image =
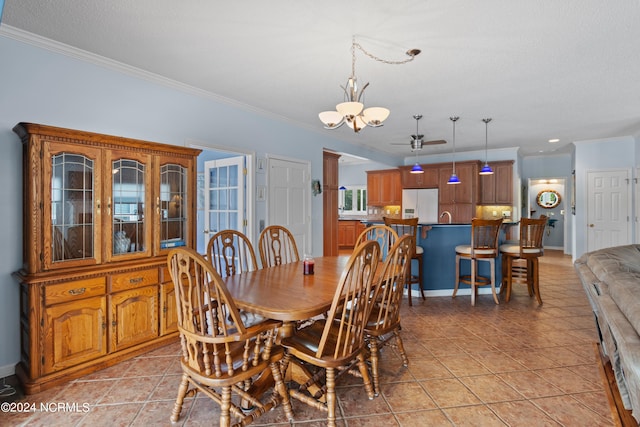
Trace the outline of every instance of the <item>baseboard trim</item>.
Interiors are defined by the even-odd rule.
[[[15,365],[3,365],[5,366],[0,366],[0,378],[3,378],[15,375]]]
[[[425,290],[425,297],[440,297],[447,296],[451,297],[454,289],[439,289],[437,290]],[[464,288],[458,288],[457,296],[471,296],[471,288],[466,287]],[[481,295],[491,294],[491,288],[484,286],[478,288],[478,294]],[[421,298],[420,291],[418,290],[412,290],[412,298]],[[496,293],[500,294],[500,285],[496,289]]]

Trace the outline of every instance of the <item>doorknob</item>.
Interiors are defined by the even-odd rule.
[[[589,224],[589,227],[593,228],[594,226],[594,224]]]

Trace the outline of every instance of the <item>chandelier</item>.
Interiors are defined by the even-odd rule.
[[[380,127],[389,115],[390,111],[386,108],[382,107],[374,107],[364,108],[364,103],[361,101],[364,90],[368,87],[369,83],[364,84],[362,88],[358,88],[357,79],[355,72],[355,63],[356,59],[355,52],[356,48],[360,50],[369,57],[377,61],[388,64],[403,64],[412,61],[421,51],[418,49],[412,49],[405,52],[410,58],[400,61],[391,61],[385,60],[373,55],[364,49],[360,44],[356,42],[354,37],[352,41],[351,51],[352,55],[352,70],[345,86],[341,86],[344,92],[344,101],[336,105],[336,111],[324,111],[319,114],[319,119],[323,122],[325,129],[337,129],[345,123],[357,133],[366,126],[375,127]]]

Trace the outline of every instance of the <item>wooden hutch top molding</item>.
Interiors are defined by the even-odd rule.
[[[115,149],[126,147],[129,151],[146,153],[147,154],[163,154],[170,150],[172,156],[184,158],[191,158],[202,150],[187,147],[172,145],[129,138],[63,128],[53,126],[23,122],[16,125],[12,130],[20,137],[23,142],[27,141],[30,135],[35,134],[46,137],[56,142],[70,142],[78,145],[92,146],[110,149]]]

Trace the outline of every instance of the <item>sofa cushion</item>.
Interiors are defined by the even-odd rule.
[[[626,245],[603,249],[586,255],[586,263],[592,271],[595,276],[601,281],[607,281],[607,275],[613,272],[633,272],[640,273],[640,245]]]
[[[607,282],[608,286],[608,291],[611,297],[617,305],[619,309],[625,316],[634,328],[638,334],[640,331],[640,273],[624,271],[618,272],[611,272],[608,276]]]

